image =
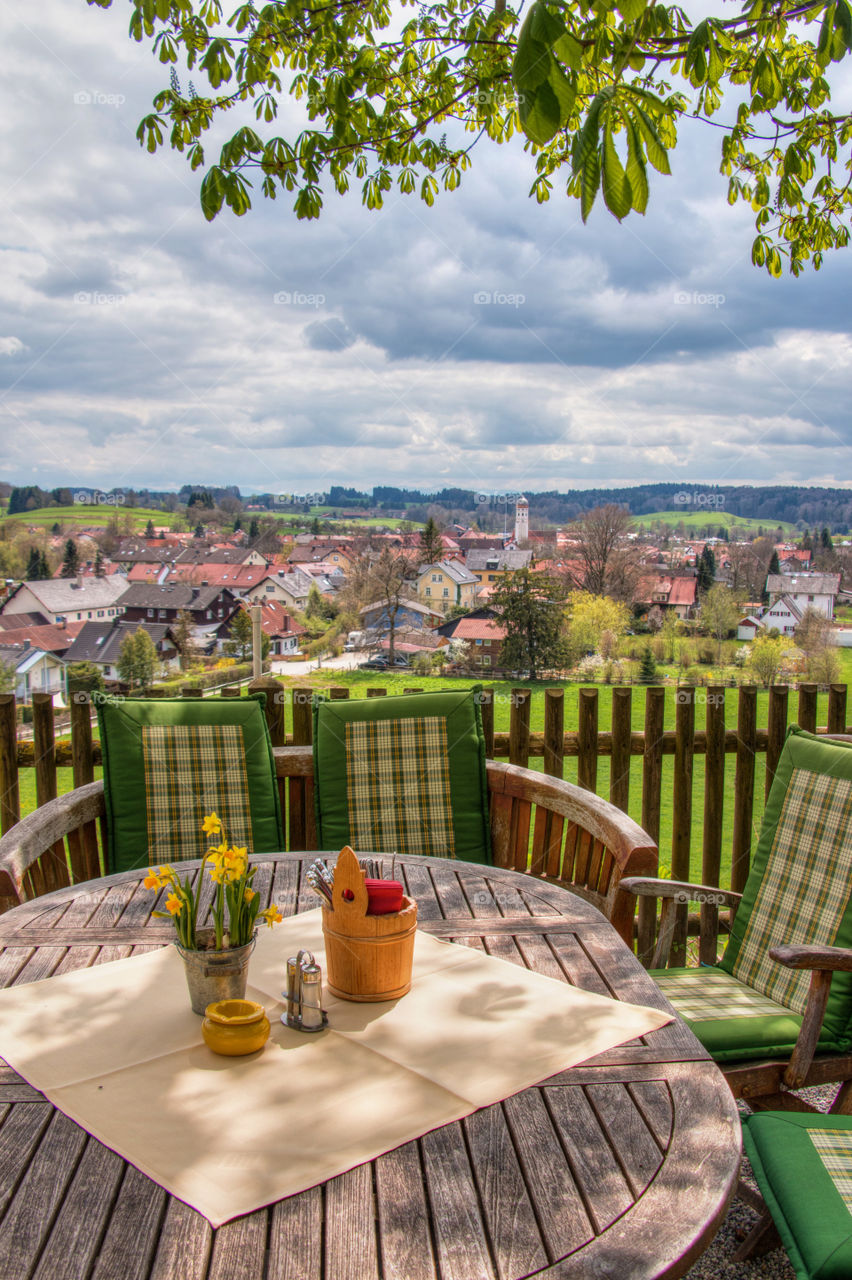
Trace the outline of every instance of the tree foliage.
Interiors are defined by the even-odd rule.
[[[625,602],[633,601],[640,574],[640,555],[635,543],[629,537],[632,526],[631,516],[625,508],[615,503],[610,503],[590,511],[569,530],[573,543],[569,550],[569,576],[573,585],[592,595],[606,595]]]
[[[507,633],[501,647],[501,663],[504,667],[526,671],[531,679],[535,679],[543,668],[558,668],[568,664],[569,654],[565,635],[564,588],[556,578],[524,568],[507,574],[491,596],[489,604]]]
[[[155,645],[141,624],[136,631],[128,633],[123,640],[119,652],[117,666],[120,679],[132,688],[144,688],[152,684],[158,661]]]
[[[440,563],[443,558],[444,551],[440,528],[433,517],[431,515],[420,533],[424,563],[428,565]]]
[[[783,665],[784,654],[790,647],[790,642],[781,637],[773,637],[766,634],[757,637],[749,648],[748,667],[760,684],[773,685]]]
[[[737,598],[728,587],[722,584],[714,584],[702,599],[700,610],[700,626],[704,632],[713,636],[717,642],[717,661],[721,660],[722,643],[737,626],[741,612],[739,603]]]
[[[728,202],[748,204],[756,214],[752,261],[775,276],[821,263],[826,250],[848,244],[850,202],[848,147],[852,129],[847,103],[831,107],[832,79],[852,47],[851,0],[748,0],[692,22],[680,6],[636,0],[535,0],[522,16],[498,0],[490,8],[469,0],[392,5],[386,0],[241,3],[226,18],[219,0],[131,0],[130,37],[149,44],[172,75],[137,129],[138,142],[153,153],[167,141],[204,173],[200,195],[204,215],[211,220],[225,205],[241,216],[251,207],[255,183],[269,199],[286,192],[299,219],[319,217],[326,190],[344,193],[357,181],[366,207],[378,210],[394,187],[431,205],[439,191],[457,189],[480,137],[502,145],[518,135],[535,160],[531,193],[539,203],[549,200],[556,182],[578,201],[585,221],[599,195],[617,220],[646,210],[657,175],[669,175],[679,129],[689,117],[720,129],[721,171],[728,181]],[[204,151],[207,133],[239,104],[237,128],[211,160]],[[279,108],[288,97],[302,104],[303,120],[280,133]],[[201,83],[182,88],[175,65],[185,66]],[[113,0],[87,0],[108,9]]]
[[[616,641],[626,630],[631,619],[631,612],[624,603],[610,599],[605,596],[595,596],[588,592],[579,591],[570,593],[567,600],[568,640],[573,662],[587,652],[600,653],[602,657],[608,658]]]
[[[75,540],[68,538],[65,544],[63,561],[60,572],[60,576],[64,578],[76,577],[79,572],[80,566],[79,552]]]

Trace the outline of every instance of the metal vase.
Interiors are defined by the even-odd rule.
[[[183,960],[192,1009],[198,1016],[204,1016],[207,1006],[212,1003],[228,999],[245,999],[249,959],[255,945],[256,935],[243,946],[214,950],[215,932],[211,929],[197,930],[197,941],[201,944],[198,949],[186,949],[176,942],[176,947]]]

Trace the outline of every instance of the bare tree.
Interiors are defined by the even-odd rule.
[[[765,590],[767,575],[775,544],[768,538],[759,538],[749,543],[730,543],[727,549],[727,556],[730,562],[728,572],[728,584],[733,592],[745,595],[751,602],[760,600]]]
[[[410,567],[407,559],[386,547],[371,565],[367,579],[373,599],[368,603],[378,603],[384,606],[387,622],[387,631],[389,643],[389,660],[392,665],[395,658],[395,637],[398,615],[405,600],[412,598],[409,586]]]
[[[634,598],[641,570],[641,558],[639,548],[627,537],[632,529],[632,519],[627,509],[615,504],[608,504],[589,512],[569,530],[576,542],[568,554],[570,560],[575,562],[575,568],[568,570],[572,585],[595,595],[606,595],[629,604]]]

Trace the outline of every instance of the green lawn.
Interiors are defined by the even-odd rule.
[[[761,528],[768,533],[780,527],[788,534],[798,536],[798,531],[794,523],[765,519],[757,519],[745,518],[711,508],[695,510],[685,508],[656,512],[634,517],[634,524],[647,526],[655,522],[675,526],[682,524],[688,529],[702,529],[706,527],[722,527],[735,531],[757,533]]]

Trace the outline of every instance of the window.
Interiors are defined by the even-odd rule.
[[[426,586],[425,590],[425,594],[427,597],[431,596],[431,588],[430,586]]]
[[[104,615],[104,611],[103,610],[99,610],[98,612],[97,610],[97,617],[101,619]]]
[[[92,611],[88,611],[87,616],[88,620],[92,618]]]
[[[153,618],[155,614],[155,610],[152,608],[148,608],[146,612],[149,618]]]
[[[810,604],[814,601],[814,595],[808,595],[807,599]]]
[[[483,642],[482,641],[481,639],[477,639],[476,638],[475,643],[477,646],[481,646]]]
[[[482,655],[481,660],[481,666],[491,666],[491,659],[490,655]]]
[[[208,609],[206,612],[206,619],[211,621],[212,617],[212,611]]]
[[[275,588],[273,583],[271,583],[266,585],[265,590],[266,593],[269,594],[273,593]]]
[[[77,615],[77,620],[81,620],[82,616],[80,612],[78,612]]]
[[[108,677],[111,673],[111,668],[108,664],[104,668],[104,675]]]
[[[434,583],[439,582],[439,575],[434,573],[431,576],[431,581]]]
[[[445,597],[445,598],[449,596],[449,589],[445,587],[442,592],[443,597]]]

